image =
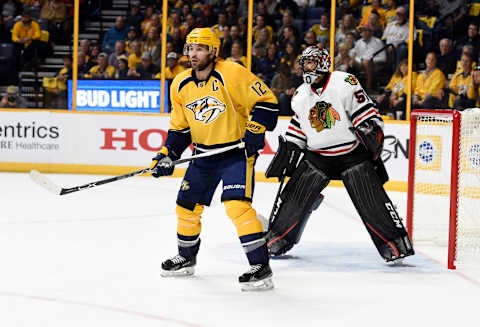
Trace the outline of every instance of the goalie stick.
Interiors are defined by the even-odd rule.
[[[93,182],[82,185],[69,188],[64,188],[56,184],[43,174],[35,170],[30,171],[30,177],[34,182],[47,190],[57,195],[63,195],[99,186],[105,184],[151,172],[152,172],[152,168],[145,168],[140,170],[139,170],[122,175]],[[171,165],[177,165],[182,163],[189,162],[196,159],[210,156],[226,152],[235,149],[240,149],[244,148],[244,143],[240,143],[223,148],[206,152],[186,158],[173,161]]]

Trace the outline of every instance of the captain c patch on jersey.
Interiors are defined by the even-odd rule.
[[[326,128],[330,129],[334,125],[337,120],[340,121],[340,117],[337,111],[333,109],[332,105],[323,101],[318,102],[310,109],[308,118],[310,122],[312,128],[314,128],[319,132]]]
[[[194,113],[195,120],[208,124],[212,122],[219,117],[221,113],[225,112],[226,108],[226,105],[216,98],[212,96],[208,96],[198,99],[186,105],[186,108],[190,110]]]

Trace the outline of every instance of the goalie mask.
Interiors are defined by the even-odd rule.
[[[184,48],[184,55],[188,56],[189,46],[195,44],[205,45],[208,47],[209,53],[213,54],[214,56],[218,57],[221,43],[219,38],[211,28],[195,28],[187,35],[186,42]]]
[[[299,59],[299,62],[302,69],[303,75],[303,79],[305,83],[310,84],[314,83],[316,79],[322,75],[322,74],[329,73],[331,66],[331,58],[327,50],[318,48],[317,46],[310,46],[305,49]],[[306,60],[307,61],[316,63],[311,67],[305,67]]]

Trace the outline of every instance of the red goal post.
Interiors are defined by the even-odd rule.
[[[462,112],[449,110],[416,110],[411,113],[407,213],[407,229],[414,244],[425,241],[439,247],[447,246],[447,264],[449,269],[455,269],[457,264],[473,265],[480,264],[480,109],[470,109]]]

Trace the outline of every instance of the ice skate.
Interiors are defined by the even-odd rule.
[[[272,271],[268,263],[264,264],[251,265],[250,270],[245,273],[239,277],[239,281],[241,286],[241,291],[261,291],[270,290],[274,288],[272,278]]]
[[[162,262],[162,266],[161,275],[163,277],[181,277],[190,276],[194,274],[194,267],[196,264],[196,257],[191,257],[193,258],[188,259],[180,255],[177,255],[172,258]]]

